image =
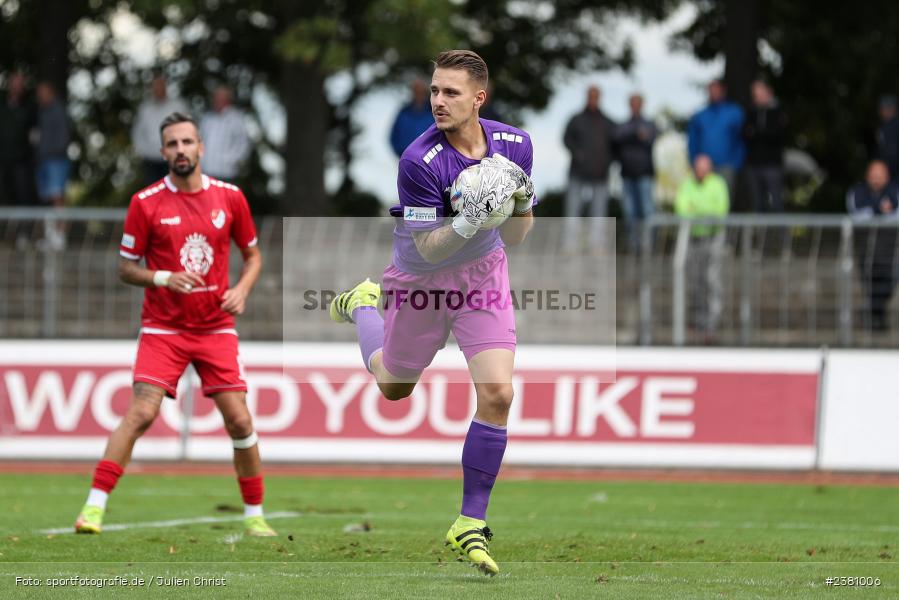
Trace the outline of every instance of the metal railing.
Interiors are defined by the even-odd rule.
[[[881,272],[899,264],[899,246],[895,243],[899,220],[815,215],[736,215],[725,218],[685,221],[672,215],[654,215],[642,229],[641,253],[618,253],[616,272],[617,309],[611,312],[618,333],[608,341],[626,345],[694,345],[714,342],[722,345],[812,347],[823,345],[849,347],[895,347],[899,342],[899,326],[880,331],[870,312],[869,274],[876,265]],[[143,290],[121,284],[117,276],[118,249],[125,211],[114,209],[0,209],[0,338],[130,338],[137,333]],[[243,339],[274,340],[283,338],[282,265],[299,257],[284,257],[282,218],[269,217],[258,220],[259,242],[266,265],[239,325]],[[701,254],[691,231],[698,223],[720,227],[723,235],[721,283],[723,301],[720,322],[712,341],[692,327],[693,307],[691,272]],[[562,253],[563,219],[543,219],[521,251],[526,260],[511,260],[516,278],[530,285],[537,281],[576,287],[582,274],[564,267],[571,260]],[[309,234],[338,248],[337,241],[349,238],[370,245],[367,256],[389,255],[390,235],[373,235],[363,222],[350,224],[339,219],[323,219]],[[65,230],[66,248],[53,247],[45,233],[50,227]],[[334,339],[351,339],[353,328],[332,328]],[[240,267],[239,253],[232,252],[231,274],[236,278]],[[586,343],[587,337],[558,339],[558,343]],[[887,313],[896,316],[895,302]]]
[[[0,337],[15,338],[132,338],[139,328],[143,289],[120,283],[117,272],[125,209],[80,209],[0,208]],[[260,245],[269,249],[267,260],[269,268],[257,284],[257,293],[248,298],[248,317],[241,322],[242,333],[253,339],[278,339],[281,331],[280,302],[271,302],[271,297],[280,301],[280,219],[262,219],[258,229]],[[230,270],[232,278],[236,278],[241,267],[239,253],[232,252]],[[64,246],[56,243],[64,238]]]
[[[899,219],[862,219],[836,215],[733,215],[726,218],[685,220],[671,215],[654,215],[643,228],[638,269],[640,290],[639,343],[683,345],[705,342],[691,328],[688,273],[698,237],[690,234],[697,225],[716,227],[724,238],[722,280],[725,304],[716,342],[730,345],[753,346],[815,346],[819,345],[875,347],[895,346],[898,340],[896,328],[881,329],[871,310],[871,269],[889,273],[890,281],[874,282],[882,287],[881,296],[890,292],[899,260],[899,247],[896,243]]]

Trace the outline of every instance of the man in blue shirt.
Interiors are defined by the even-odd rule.
[[[743,109],[737,104],[726,99],[726,85],[720,80],[713,80],[708,86],[709,104],[691,118],[688,127],[688,148],[691,165],[699,154],[705,154],[711,158],[716,172],[724,178],[727,183],[731,197],[734,197],[734,186],[737,173],[742,166],[745,158],[746,151],[742,136],[744,117]]]
[[[427,86],[421,79],[415,79],[411,84],[412,101],[401,108],[395,120],[390,133],[390,139],[391,147],[399,158],[408,146],[422,133],[434,123],[434,119],[429,101]]]

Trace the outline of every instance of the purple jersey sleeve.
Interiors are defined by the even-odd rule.
[[[442,189],[439,181],[435,174],[415,161],[403,158],[399,163],[398,180],[397,185],[404,226],[409,229],[416,230],[431,230],[440,227],[443,223],[445,210]]]
[[[521,149],[519,153],[519,156],[515,162],[522,168],[529,177],[532,175],[533,155],[533,149],[530,137],[526,137],[521,145]]]
[[[533,155],[533,146],[530,137],[528,136],[524,145],[523,143],[522,153],[522,157],[518,165],[524,170],[528,177],[532,177]],[[539,203],[539,199],[535,193],[532,206],[535,206]]]
[[[513,156],[507,157],[517,164],[530,177],[532,176],[533,156],[533,147],[530,137],[525,135],[523,138],[522,143],[514,145],[515,149]],[[539,203],[538,199],[535,194],[533,205],[535,206]]]

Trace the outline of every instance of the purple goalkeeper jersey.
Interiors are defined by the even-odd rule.
[[[457,252],[445,260],[435,264],[428,263],[420,254],[412,238],[412,232],[434,230],[444,225],[444,219],[453,215],[449,199],[451,186],[461,171],[481,161],[464,156],[447,141],[445,134],[432,125],[405,150],[400,160],[397,185],[400,204],[391,208],[390,213],[395,218],[393,265],[401,271],[414,274],[427,273],[472,261],[504,246],[497,229],[481,230]],[[487,157],[499,153],[517,164],[530,176],[533,162],[533,150],[529,135],[520,129],[495,121],[479,119],[487,141]]]

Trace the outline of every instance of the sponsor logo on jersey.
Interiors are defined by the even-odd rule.
[[[122,237],[121,245],[125,247],[130,249],[134,249],[136,241],[135,236],[125,233]]]
[[[211,217],[212,223],[217,229],[221,229],[225,224],[226,220],[226,216],[225,212],[221,209],[214,209],[211,213]]]
[[[404,221],[419,222],[436,222],[437,220],[436,207],[418,207],[410,206],[405,208],[404,217]]]
[[[159,222],[163,225],[181,225],[181,220],[180,216],[173,216],[175,217],[161,218]]]
[[[185,271],[202,275],[206,275],[209,271],[214,261],[214,251],[204,235],[198,233],[194,233],[186,237],[185,242],[180,251],[180,262]]]

